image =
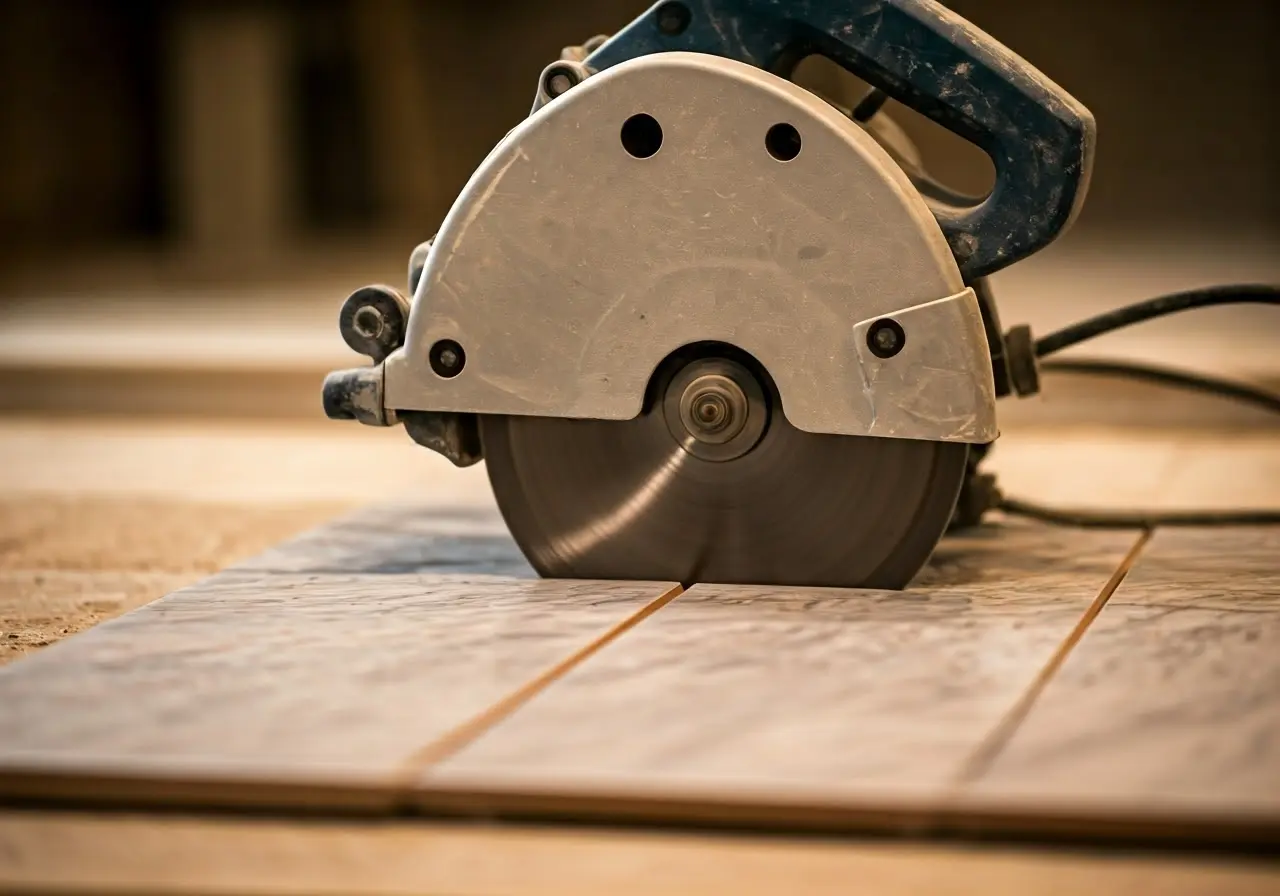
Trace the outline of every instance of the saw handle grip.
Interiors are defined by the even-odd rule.
[[[1068,228],[1081,206],[1090,181],[1096,129],[1092,115],[1076,100],[1007,48],[933,0],[704,0],[695,4],[668,0],[655,5],[591,54],[584,63],[595,71],[653,52],[682,51],[718,54],[786,76],[805,55],[824,55],[896,100],[980,147],[992,160],[996,174],[993,191],[979,203],[965,208],[931,202],[931,208],[967,281],[987,275],[1039,251]]]

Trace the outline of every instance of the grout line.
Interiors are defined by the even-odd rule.
[[[1035,703],[1122,582],[1151,538],[1154,530],[1145,529],[1122,559],[1113,573],[1075,625],[1025,691],[962,765],[952,782],[954,787],[973,783],[985,775],[1031,711]]]
[[[475,741],[487,731],[507,718],[545,689],[580,664],[672,601],[684,591],[683,585],[676,585],[593,640],[473,717],[414,752],[401,765],[398,776],[406,786],[410,785],[425,768],[449,758]]]

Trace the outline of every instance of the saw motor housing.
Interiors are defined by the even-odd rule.
[[[539,77],[532,113],[506,136],[477,169],[434,237],[410,258],[412,300],[390,287],[365,287],[344,303],[339,325],[349,345],[370,357],[374,365],[330,374],[324,389],[327,414],[381,426],[402,423],[414,439],[464,467],[484,457],[479,421],[487,415],[605,421],[633,420],[655,404],[655,375],[669,359],[697,348],[722,346],[760,371],[790,425],[805,433],[987,445],[997,437],[996,398],[1010,390],[1001,336],[984,277],[1048,245],[1071,224],[1087,191],[1095,129],[1090,113],[1014,54],[931,0],[855,0],[777,3],[766,0],[717,0],[691,7],[679,2],[659,3],[618,34],[550,64]],[[931,186],[900,139],[864,124],[788,79],[798,61],[815,52],[832,59],[879,90],[977,144],[991,157],[997,178],[991,194],[969,205]],[[710,373],[676,407],[704,445],[742,442],[749,387]]]

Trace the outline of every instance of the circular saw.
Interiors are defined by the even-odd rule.
[[[932,0],[708,0],[659,3],[617,33],[568,48],[539,74],[532,108],[480,164],[436,233],[410,255],[410,296],[386,285],[361,288],[342,304],[339,331],[372,365],[329,374],[323,390],[327,415],[381,426],[402,425],[413,439],[463,467],[484,460],[497,503],[517,544],[538,573],[546,577],[901,588],[918,572],[965,504],[976,460],[997,436],[996,401],[1001,394],[1034,391],[1034,366],[1013,333],[1002,335],[985,277],[1040,250],[1069,227],[1088,189],[1095,130],[1089,111],[1012,52]],[[995,188],[979,200],[954,195],[929,179],[901,130],[875,110],[893,98],[979,146],[995,164]],[[792,82],[797,63],[817,53],[871,84],[872,94],[850,111]]]

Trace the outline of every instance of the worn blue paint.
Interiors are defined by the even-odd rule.
[[[1083,200],[1091,174],[1095,126],[1089,111],[1016,55],[933,0],[690,0],[687,26],[680,34],[664,34],[659,24],[663,2],[655,5],[595,51],[585,62],[596,71],[657,51],[691,51],[729,57],[788,77],[798,61],[814,53],[827,57],[905,105],[925,115],[982,148],[992,159],[997,177],[993,192],[976,206],[959,209],[938,204],[933,210],[967,280],[990,274],[1043,248],[1067,228]]]

